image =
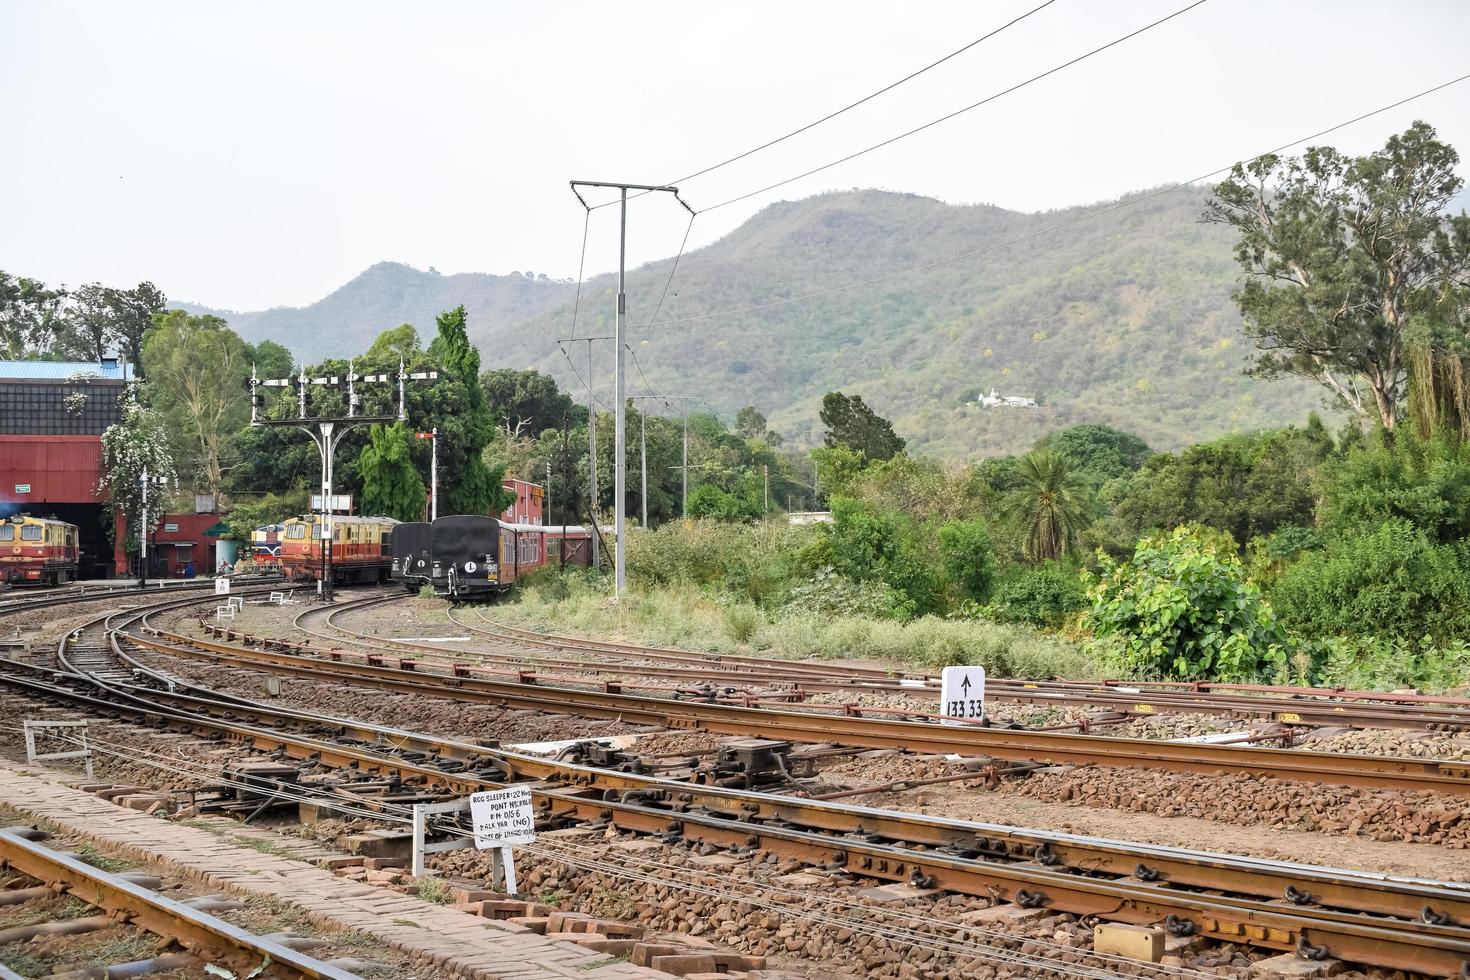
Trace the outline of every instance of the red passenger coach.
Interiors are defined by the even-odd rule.
[[[78,528],[66,522],[23,516],[14,516],[0,523],[0,581],[15,584],[59,585],[76,579],[79,559]]]

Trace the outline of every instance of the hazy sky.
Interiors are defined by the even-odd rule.
[[[1042,2],[875,2],[629,3],[351,2],[151,3],[0,0],[0,269],[64,283],[154,281],[172,297],[240,310],[315,301],[373,262],[390,259],[447,272],[529,270],[575,276],[584,214],[566,186],[570,178],[663,182],[693,172],[823,115],[937,58]],[[1470,71],[1470,5],[1452,0],[1415,2],[1214,0],[1111,50],[897,145],[695,220],[690,247],[710,242],[768,203],[837,188],[878,187],[1027,210],[1058,208],[1196,176]],[[915,81],[785,144],[682,186],[697,209],[803,171],[985,97],[1184,6],[1189,0],[1062,0]],[[1360,152],[1421,117],[1470,157],[1470,81],[1325,139]],[[688,218],[673,201],[651,197],[630,206],[632,263],[673,254]],[[592,218],[588,273],[614,266],[617,209],[603,208]]]

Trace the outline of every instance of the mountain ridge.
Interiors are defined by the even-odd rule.
[[[1300,421],[1325,401],[1313,385],[1293,380],[1267,382],[1243,376],[1249,348],[1230,294],[1237,280],[1230,230],[1199,222],[1207,187],[1140,191],[1114,202],[1030,214],[986,204],[951,204],[913,194],[871,190],[835,192],[769,205],[725,237],[683,255],[656,324],[641,328],[669,277],[672,258],[644,264],[629,274],[629,394],[646,390],[701,394],[726,417],[753,403],[798,444],[819,440],[816,412],[822,394],[835,388],[862,394],[918,450],[955,460],[1023,448],[1047,430],[1080,421],[1100,422],[1137,432],[1158,449],[1237,431]],[[485,366],[534,367],[552,374],[580,400],[586,392],[553,342],[571,317],[571,284],[477,273],[444,276],[384,261],[311,306],[225,316],[246,339],[330,343],[332,352],[363,349],[381,329],[412,321],[427,338],[434,313],[464,302]],[[582,284],[580,328],[586,336],[611,333],[614,276],[601,274]],[[974,396],[989,389],[1038,399],[1035,409],[981,409]],[[608,400],[609,351],[598,351],[599,396]],[[689,318],[748,307],[767,307],[708,319]],[[831,288],[880,277],[883,281],[848,289]],[[333,339],[329,325],[352,324]]]

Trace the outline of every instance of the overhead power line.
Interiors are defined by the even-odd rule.
[[[1130,40],[1204,4],[1207,0],[1194,0],[1194,2],[1127,34],[966,106],[914,128],[815,168],[701,209],[701,213],[714,210],[765,193],[847,162],[941,124],[1012,93]]]
[[[1458,77],[1264,152],[1235,161],[1225,166],[1137,197],[1118,202],[1108,207],[1083,214],[1056,224],[1006,240],[872,278],[848,283],[768,303],[684,317],[661,320],[645,325],[654,326],[694,322],[765,310],[801,302],[887,281],[980,255],[1049,234],[1098,217],[1119,211],[1225,173],[1247,160],[1282,152],[1435,93],[1470,79],[1470,73]]]
[[[874,99],[900,86],[947,62],[1032,16],[1053,4],[1057,0],[1046,1],[936,60],[881,88],[851,103],[782,135],[730,157],[722,161],[667,183],[677,184],[703,176],[783,142],[833,119]],[[593,207],[604,207],[616,202],[608,201]],[[630,196],[630,200],[642,196],[646,191]]]

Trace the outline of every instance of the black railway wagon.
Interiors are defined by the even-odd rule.
[[[497,558],[500,536],[500,524],[496,519],[482,516],[462,515],[437,518],[431,525],[432,571],[436,592],[460,598],[487,597],[498,589],[498,570]]]
[[[417,591],[423,584],[432,584],[432,540],[431,525],[426,522],[404,522],[393,527],[390,539],[390,552],[392,559],[390,577],[410,591]]]

